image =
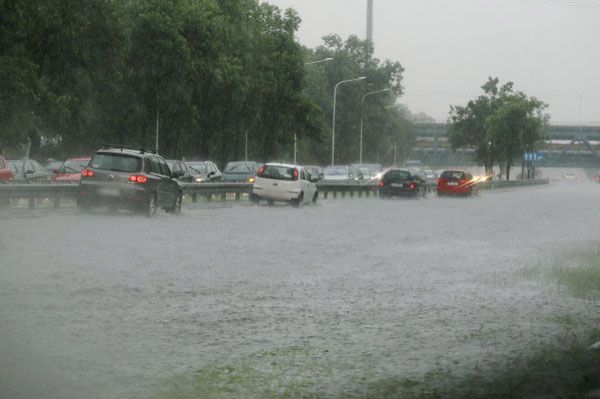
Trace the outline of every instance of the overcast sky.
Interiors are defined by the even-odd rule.
[[[481,92],[480,88],[488,76],[499,77],[502,82],[513,81],[516,88],[549,104],[548,110],[554,123],[579,123],[581,95],[581,119],[584,124],[600,124],[600,0],[374,0],[374,37],[376,57],[400,62],[406,70],[403,82],[406,94],[400,99],[414,112],[423,111],[439,121],[446,121],[450,104],[463,105]],[[353,33],[364,39],[366,30],[366,0],[268,0],[279,7],[296,9],[303,21],[297,37],[302,44],[313,47],[321,43],[321,37],[334,32],[345,38]]]

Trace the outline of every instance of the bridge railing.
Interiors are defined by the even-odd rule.
[[[15,207],[21,207],[30,209],[71,207],[75,206],[79,188],[77,184],[0,184],[0,208]],[[237,201],[248,200],[252,191],[252,183],[206,183],[202,184],[182,183],[181,185],[185,196],[193,203],[219,201]],[[357,183],[342,183],[318,182],[317,186],[320,199],[355,198],[364,198],[375,197],[379,194],[377,182]],[[480,183],[480,189],[489,189],[548,184],[550,179],[536,179],[534,180],[494,181]],[[430,192],[435,192],[435,183],[431,183],[427,185]]]

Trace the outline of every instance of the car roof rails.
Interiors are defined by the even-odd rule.
[[[102,144],[101,149],[100,147],[101,150],[106,149],[120,149],[121,151],[126,150],[131,150],[140,152],[142,154],[144,153],[148,153],[157,154],[157,150],[155,149],[149,149],[142,147],[136,147],[118,144]]]

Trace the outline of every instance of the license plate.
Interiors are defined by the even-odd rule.
[[[456,186],[459,184],[456,182],[450,182],[449,181],[448,186]]]
[[[392,182],[391,187],[398,188],[402,188],[403,186],[403,184],[397,183],[393,183]]]
[[[103,187],[99,189],[99,192],[101,195],[114,197],[120,195],[119,189],[113,188]]]

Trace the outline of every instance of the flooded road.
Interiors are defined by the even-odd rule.
[[[522,278],[522,268],[542,264],[560,252],[600,238],[599,185],[555,183],[548,186],[484,192],[474,199],[377,200],[365,199],[328,201],[298,209],[286,206],[245,206],[217,209],[188,209],[179,217],[162,214],[152,220],[130,214],[52,215],[36,218],[4,218],[0,225],[0,397],[15,399],[127,398],[156,397],[173,377],[199,376],[206,397],[249,397],[248,387],[276,393],[313,393],[326,397],[362,392],[368,385],[389,377],[416,378],[439,366],[465,370],[495,364],[505,356],[520,356],[536,343],[554,340],[566,331],[555,319],[569,314],[581,328],[598,323],[597,304],[556,294],[556,287]]]

